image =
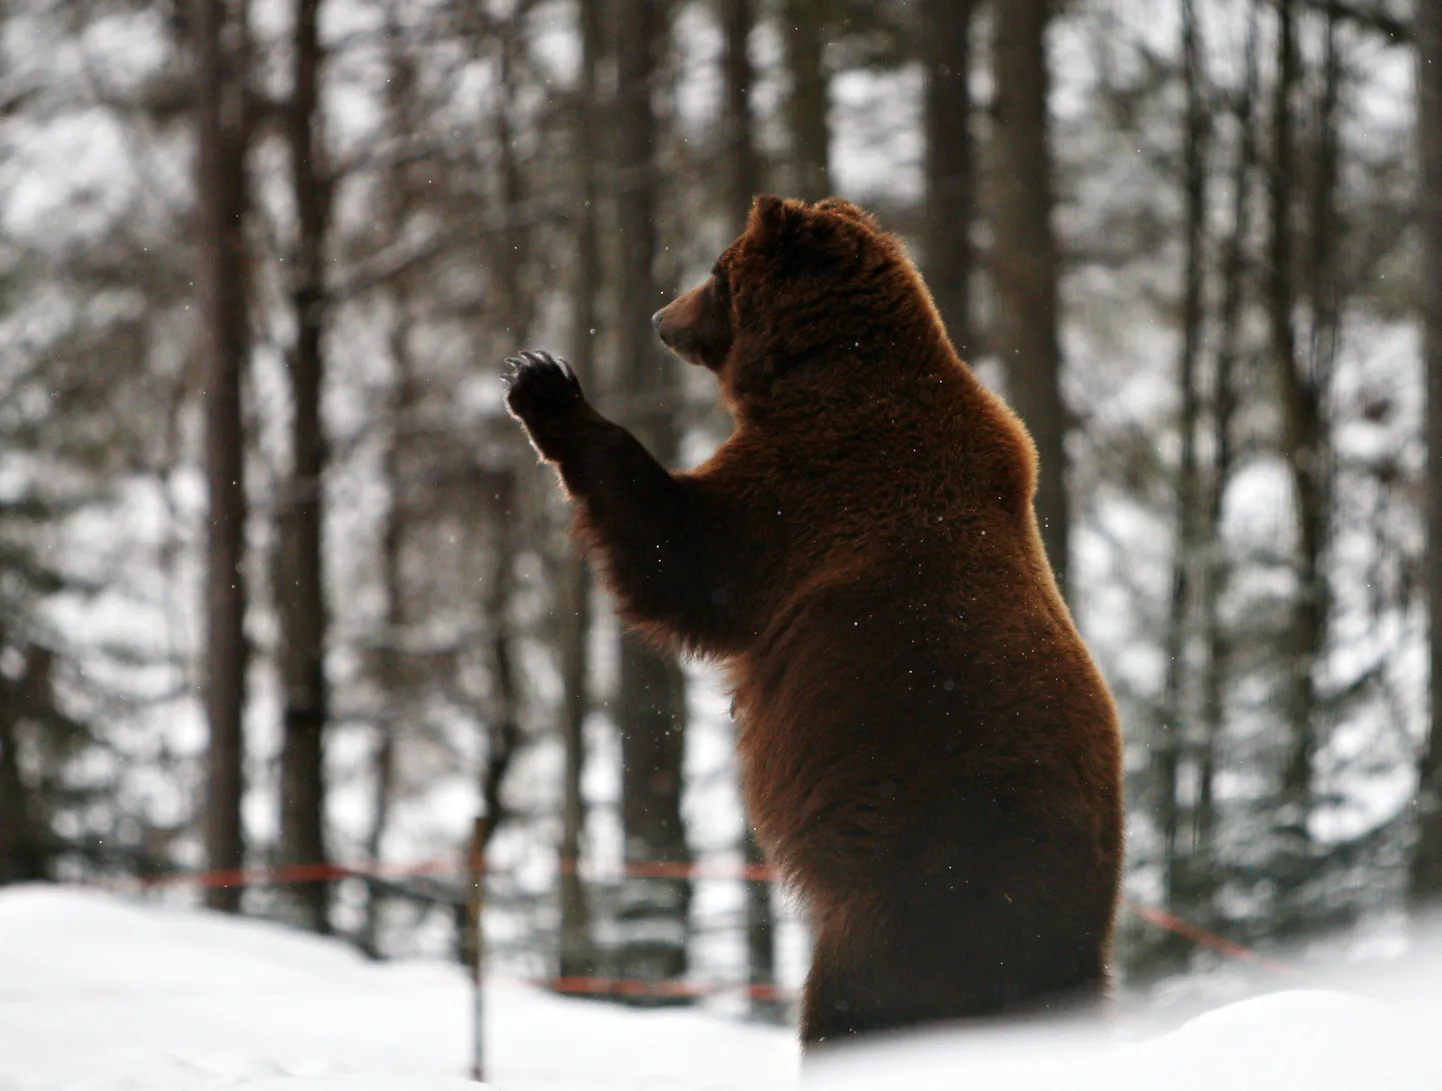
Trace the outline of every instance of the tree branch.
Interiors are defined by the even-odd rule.
[[[1309,10],[1320,12],[1342,22],[1347,22],[1363,28],[1377,32],[1391,39],[1394,45],[1404,45],[1412,43],[1415,37],[1412,23],[1381,10],[1359,6],[1349,0],[1303,0],[1305,7]]]

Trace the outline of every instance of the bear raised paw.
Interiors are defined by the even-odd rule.
[[[758,197],[744,234],[719,257],[711,277],[654,316],[660,338],[685,360],[715,372],[736,430],[706,463],[689,472],[667,473],[630,434],[591,409],[568,367],[541,352],[516,360],[507,403],[575,501],[575,533],[609,584],[623,618],[663,642],[721,663],[734,696],[745,800],[761,846],[808,906],[816,942],[803,1000],[802,1037],[808,1045],[856,1034],[941,1021],[1059,1008],[1103,997],[1122,863],[1121,749],[1114,706],[1058,592],[1032,515],[1036,452],[1022,424],[958,359],[920,277],[899,243],[856,206],[834,199],[814,204]]]

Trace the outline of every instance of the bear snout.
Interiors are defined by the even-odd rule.
[[[719,371],[730,347],[730,332],[727,311],[717,302],[715,277],[679,296],[652,316],[652,324],[666,347],[689,363]]]
[[[669,306],[657,311],[652,317],[651,322],[661,341],[667,348],[693,363],[699,362],[691,358],[697,349],[696,339],[692,330],[677,316],[667,314],[673,308]]]
[[[664,345],[673,351],[684,354],[687,348],[684,327],[680,327],[675,323],[666,321],[666,307],[654,313],[651,320],[653,327]]]

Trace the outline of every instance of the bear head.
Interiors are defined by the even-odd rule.
[[[836,372],[870,368],[898,358],[897,348],[908,345],[935,348],[945,337],[933,304],[900,241],[881,231],[872,216],[845,200],[830,197],[813,205],[762,195],[755,200],[745,231],[717,260],[709,278],[653,315],[653,324],[665,345],[685,360],[716,372],[726,399],[735,407],[770,393],[774,385],[796,373],[824,366],[832,379]]]

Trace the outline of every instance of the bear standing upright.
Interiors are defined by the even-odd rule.
[[[513,360],[506,401],[575,502],[575,532],[608,583],[624,620],[681,650],[720,661],[734,696],[746,807],[766,856],[802,896],[811,916],[815,947],[803,1001],[802,1038],[809,1045],[860,1033],[954,1019],[1047,1009],[1104,996],[1122,860],[1121,748],[1114,706],[1058,592],[1032,513],[1036,452],[1022,424],[958,359],[923,283],[900,244],[857,207],[833,198],[813,205],[758,197],[745,232],[718,260],[711,278],[654,316],[661,339],[682,358],[715,371],[736,430],[706,463],[689,472],[667,473],[627,431],[592,410],[567,366],[542,352]]]

